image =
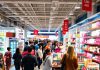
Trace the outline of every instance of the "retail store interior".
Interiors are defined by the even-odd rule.
[[[0,70],[26,70],[24,66],[25,63],[23,63],[25,56],[23,58],[23,53],[26,47],[34,46],[35,50],[34,48],[35,54],[30,56],[35,57],[36,57],[37,60],[37,66],[34,66],[34,69],[27,69],[29,70],[68,70],[67,66],[66,69],[60,69],[63,67],[62,66],[61,62],[65,54],[69,53],[67,52],[69,47],[73,47],[74,49],[75,55],[77,59],[78,65],[79,66],[75,69],[72,62],[72,70],[100,70],[100,0],[0,0]],[[48,57],[46,60],[46,55],[44,61],[42,56],[40,59],[38,51],[41,46],[42,46],[42,51],[43,57],[46,50],[49,49],[51,53],[52,59],[51,63],[52,63],[51,69],[45,69],[45,65],[42,63],[47,63]],[[16,68],[15,61],[14,55],[16,53],[16,49],[19,48],[20,52],[21,56],[22,54],[21,63],[19,69]],[[7,69],[7,62],[6,64],[7,59],[6,52],[8,52],[7,48],[10,48],[11,56],[10,60],[11,60],[8,65],[8,68],[10,69]],[[64,61],[65,65],[67,65],[67,60]],[[26,56],[29,55],[28,50]],[[38,65],[41,64],[40,68]],[[69,70],[71,70],[70,67]]]

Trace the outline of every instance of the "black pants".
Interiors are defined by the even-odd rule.
[[[38,58],[37,57],[38,61],[38,66],[39,70],[42,63],[42,59]]]
[[[15,64],[15,70],[20,70],[20,64],[16,64],[15,62],[14,66]]]

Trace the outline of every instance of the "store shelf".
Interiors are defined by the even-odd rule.
[[[92,31],[99,30],[100,28],[100,27],[96,28],[89,28],[88,31]]]
[[[100,22],[100,19],[97,19],[97,20],[90,22],[90,24],[94,24],[96,22]]]
[[[86,44],[84,45],[96,46],[100,47],[100,45],[96,44]]]
[[[86,37],[82,37],[85,38],[100,38],[99,36],[88,36]]]
[[[71,44],[77,44],[75,42],[71,42]]]
[[[100,60],[98,60],[92,59],[92,61],[97,63],[100,64]]]
[[[92,53],[92,54],[100,56],[100,53],[92,52],[93,51],[84,50],[85,52]]]

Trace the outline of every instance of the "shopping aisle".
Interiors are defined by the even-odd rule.
[[[34,70],[43,70],[43,66],[41,66],[41,69],[38,69],[36,66]],[[13,66],[9,69],[11,70],[15,70],[15,67]],[[21,68],[21,70],[22,70],[22,69]]]

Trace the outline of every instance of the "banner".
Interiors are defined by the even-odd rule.
[[[38,35],[38,30],[34,30],[34,35]]]
[[[82,0],[82,10],[88,11],[92,11],[92,0]]]
[[[67,31],[68,33],[68,27],[69,21],[68,20],[64,20],[64,22],[62,28],[62,34],[66,34]]]

